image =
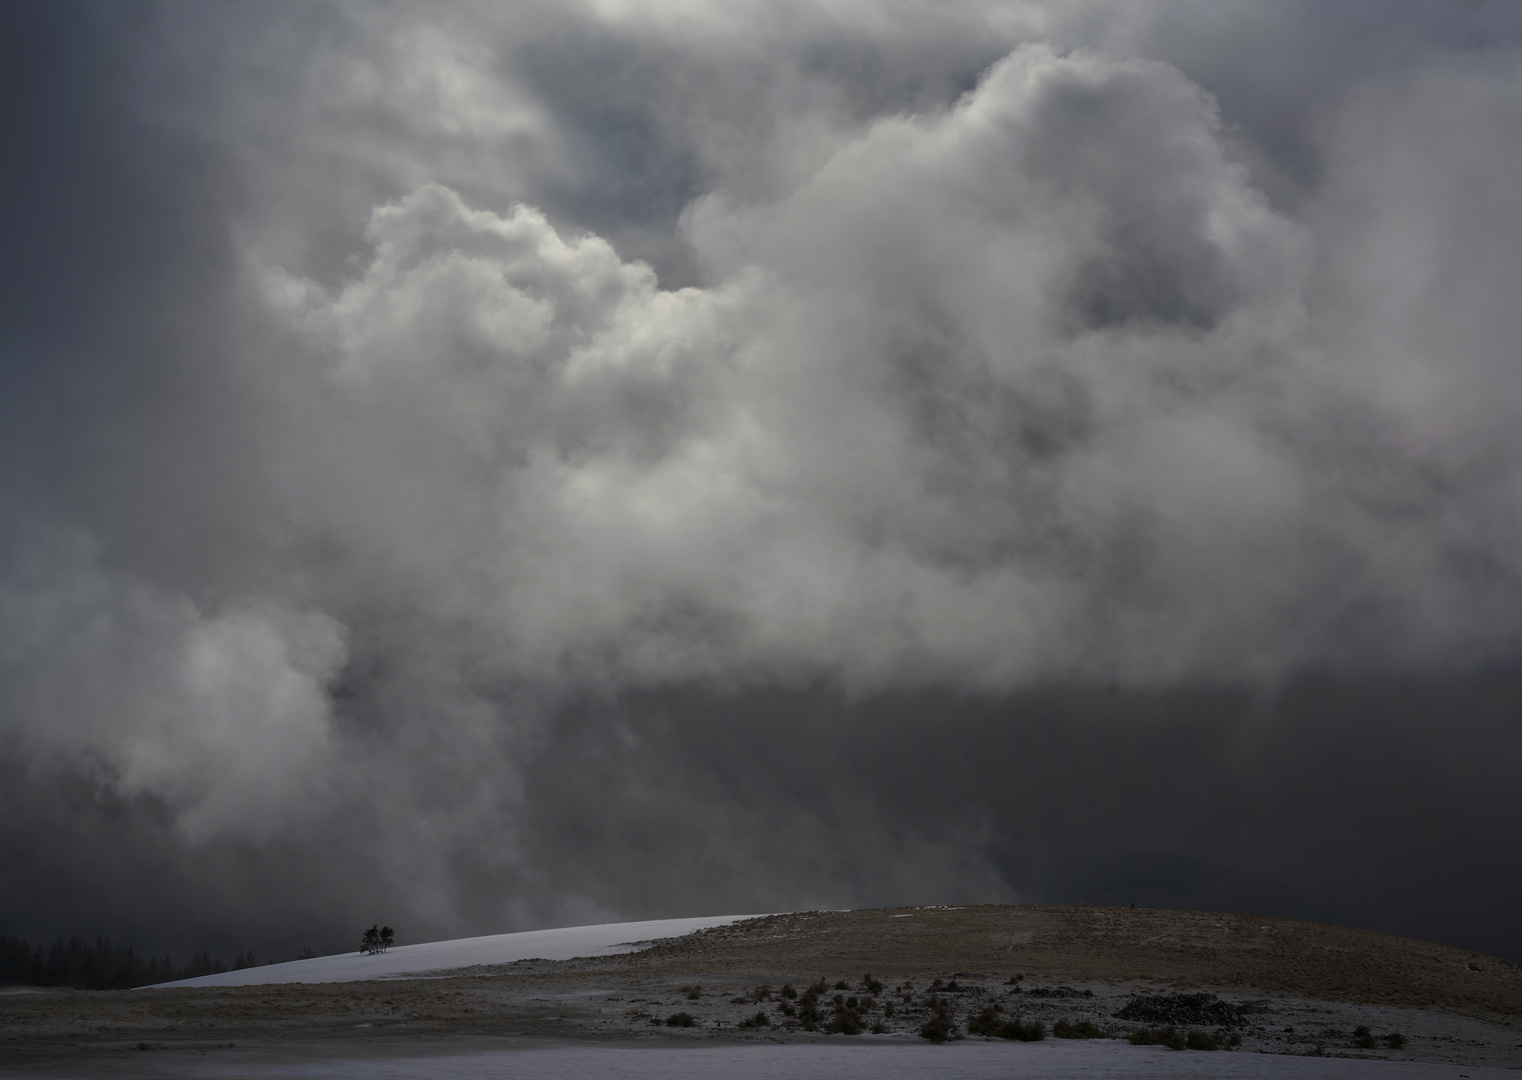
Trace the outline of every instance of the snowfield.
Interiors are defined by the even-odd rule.
[[[696,931],[758,917],[753,915],[729,915],[694,918],[641,921],[559,928],[396,946],[381,954],[367,955],[356,952],[267,965],[159,984],[142,989],[306,983],[348,982],[456,971],[473,966],[503,964],[528,959],[565,960],[635,951],[655,940],[682,936]]]
[[[581,1080],[590,1076],[634,1080],[793,1080],[806,1077],[839,1080],[1095,1080],[1369,1080],[1516,1080],[1515,1070],[1484,1067],[1238,1053],[1176,1052],[1106,1040],[1028,1044],[972,1040],[945,1046],[867,1037],[853,1045],[604,1046],[524,1041],[515,1047],[451,1054],[417,1053],[415,1048],[381,1047],[289,1055],[236,1049],[190,1055],[156,1056],[150,1063],[125,1058],[91,1063],[88,1072],[75,1074],[48,1066],[6,1074],[18,1080],[58,1080],[63,1076],[86,1075],[104,1080],[268,1080],[272,1078],[321,1078],[325,1080]]]

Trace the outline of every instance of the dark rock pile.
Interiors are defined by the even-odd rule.
[[[1233,1027],[1242,1025],[1245,1014],[1258,1010],[1255,1003],[1233,1003],[1219,999],[1213,993],[1195,993],[1164,995],[1139,995],[1133,998],[1120,1010],[1114,1014],[1116,1018],[1138,1023],[1155,1024]]]
[[[1034,998],[1052,998],[1059,999],[1085,997],[1093,997],[1093,991],[1088,989],[1080,990],[1065,986],[1059,986],[1054,988],[1042,987],[1032,987],[1023,991],[1017,985],[1010,993],[1021,993]]]

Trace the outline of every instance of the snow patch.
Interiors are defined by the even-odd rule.
[[[144,988],[265,985],[269,984],[347,982],[448,972],[480,965],[504,964],[527,959],[563,960],[636,951],[656,940],[678,937],[700,930],[758,917],[753,914],[641,921],[548,929],[399,946],[374,956],[355,952],[249,968],[166,983]]]

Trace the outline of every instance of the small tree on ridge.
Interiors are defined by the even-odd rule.
[[[374,955],[387,951],[394,942],[394,930],[388,926],[381,927],[373,924],[368,930],[364,931],[362,938],[361,954]]]

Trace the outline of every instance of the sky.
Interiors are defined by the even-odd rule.
[[[1421,937],[1520,960],[1522,701],[1522,193],[1522,8],[1483,0],[1175,0],[297,3],[9,2],[0,12],[0,818],[0,934],[108,936],[150,951],[340,951],[374,921],[405,942],[623,919],[923,903],[1098,902],[1289,914]]]

